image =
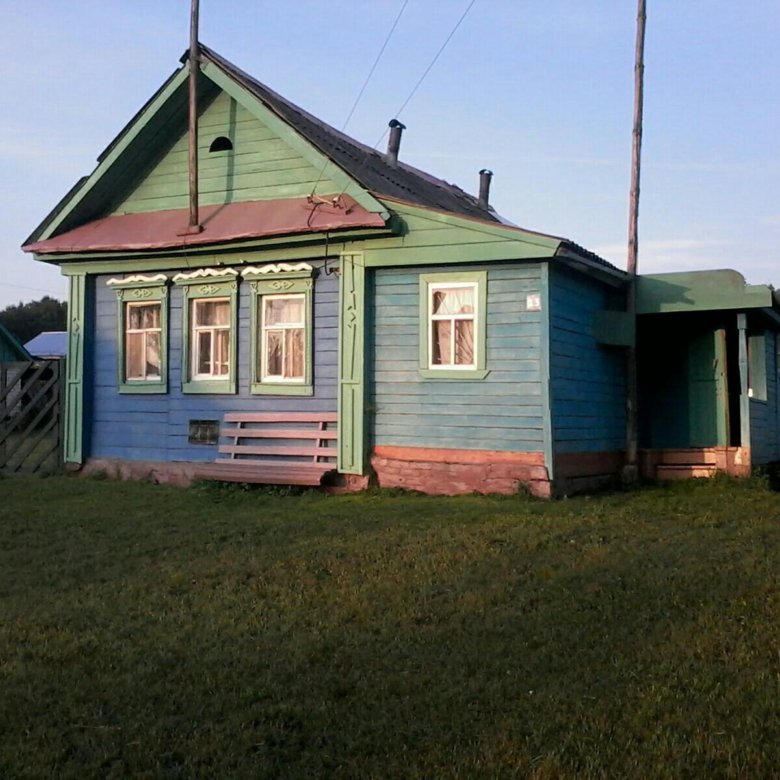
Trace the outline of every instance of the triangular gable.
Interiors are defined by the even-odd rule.
[[[204,62],[198,82],[199,107],[199,162],[203,169],[198,182],[205,184],[201,201],[205,205],[231,202],[235,197],[236,185],[247,184],[238,200],[262,200],[308,195],[318,178],[317,192],[325,196],[346,191],[366,211],[386,219],[390,216],[384,206],[265,105],[215,63]],[[187,204],[188,191],[181,188],[187,182],[186,135],[188,62],[161,87],[102,154],[93,173],[80,182],[28,239],[27,245],[40,242],[94,220],[110,215],[172,209]],[[209,157],[208,148],[215,133],[229,137],[232,131],[236,142],[265,145],[265,151],[241,163],[243,169],[230,170],[225,152]],[[273,169],[277,155],[291,164],[287,173],[274,171],[275,182],[256,171],[256,167],[266,165]],[[224,186],[218,183],[221,174]]]

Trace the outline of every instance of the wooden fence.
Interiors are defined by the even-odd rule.
[[[65,360],[34,360],[36,361],[0,364],[0,473],[45,473],[57,471],[62,467],[64,405]]]

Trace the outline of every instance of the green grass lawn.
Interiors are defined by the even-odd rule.
[[[435,498],[377,493],[340,497],[161,486],[55,477],[0,479],[0,777],[409,778],[770,777],[780,772],[780,497],[758,481],[723,480],[554,502],[515,497]]]

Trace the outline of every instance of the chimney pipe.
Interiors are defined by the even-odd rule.
[[[398,161],[398,156],[402,133],[406,126],[396,119],[392,119],[389,123],[390,131],[387,150],[386,161],[391,167],[397,167]]]
[[[491,180],[494,173],[486,168],[479,171],[480,177],[480,182],[478,204],[481,209],[488,210],[489,206],[489,195]]]

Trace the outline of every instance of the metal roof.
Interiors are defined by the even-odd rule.
[[[29,341],[24,345],[25,349],[32,355],[39,358],[54,357],[65,357],[67,353],[67,332],[63,331],[54,331],[50,332],[42,332]]]
[[[110,216],[95,220],[49,239],[24,246],[23,250],[49,254],[100,251],[150,250],[204,245],[253,238],[336,231],[361,228],[386,228],[381,216],[368,212],[346,194],[331,201],[311,203],[308,198],[241,202],[200,207],[200,221],[203,229],[200,233],[183,234],[182,230],[188,223],[188,209],[177,209]]]

